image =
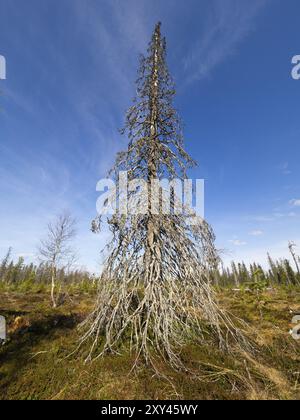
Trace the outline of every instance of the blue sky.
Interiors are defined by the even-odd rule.
[[[0,54],[6,57],[8,78],[0,82],[0,253],[4,254],[9,246],[13,247],[15,257],[22,255],[29,261],[35,258],[36,246],[49,219],[64,209],[70,209],[78,221],[77,247],[81,256],[79,263],[95,271],[99,265],[99,252],[108,237],[107,232],[95,236],[89,231],[90,223],[96,212],[96,183],[113,163],[116,151],[126,148],[126,140],[118,132],[135,91],[134,83],[139,54],[144,52],[155,23],[162,20],[162,31],[167,38],[169,67],[177,86],[176,105],[184,121],[186,148],[200,164],[190,176],[206,180],[206,216],[216,232],[218,247],[224,250],[224,260],[265,261],[267,252],[276,257],[287,255],[287,244],[290,239],[300,244],[300,187],[299,183],[300,123],[300,81],[291,79],[292,57],[300,53],[299,30],[300,4],[298,0],[90,0],[0,0]]]

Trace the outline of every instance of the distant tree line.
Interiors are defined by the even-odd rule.
[[[253,283],[265,284],[265,286],[270,286],[274,285],[283,286],[300,286],[300,275],[297,263],[296,271],[288,259],[275,260],[268,254],[268,268],[266,269],[259,264],[253,263],[248,267],[244,262],[238,263],[232,262],[230,267],[222,267],[219,271],[211,273],[211,279],[214,284],[222,287],[230,286],[239,288],[241,286],[246,286]],[[299,261],[298,256],[296,261]]]
[[[17,261],[13,261],[11,257],[12,249],[10,248],[0,263],[0,284],[16,285],[24,283],[32,284],[49,285],[51,284],[52,274],[53,269],[51,263],[42,262],[38,264],[25,264],[23,257],[19,257]],[[71,269],[61,268],[57,270],[56,276],[58,284],[73,284],[78,285],[89,282],[95,283],[96,277],[83,269]]]
[[[288,259],[275,260],[268,254],[268,268],[264,269],[260,264],[254,263],[247,267],[245,263],[238,263],[232,262],[230,267],[223,267],[218,270],[211,272],[211,280],[214,285],[222,287],[234,287],[238,288],[253,283],[262,283],[268,286],[300,286],[300,273],[292,265]],[[25,264],[23,257],[19,257],[17,261],[14,262],[11,257],[12,250],[10,247],[0,264],[0,284],[15,285],[24,283],[42,285],[51,285],[52,273],[52,267],[50,263],[42,262],[38,264]],[[57,284],[66,285],[95,284],[98,278],[84,269],[70,269],[62,268],[57,270]]]

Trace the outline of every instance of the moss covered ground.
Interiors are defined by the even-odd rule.
[[[300,342],[293,339],[289,333],[291,327],[292,311],[300,311],[300,289],[274,289],[257,294],[244,291],[219,290],[218,293],[221,304],[236,315],[244,319],[257,332],[256,343],[258,351],[255,355],[242,354],[228,356],[209,344],[202,346],[192,343],[186,345],[181,356],[189,367],[195,372],[199,371],[199,377],[186,372],[173,372],[162,360],[160,369],[169,380],[154,375],[151,369],[142,365],[132,372],[131,368],[135,357],[124,349],[120,355],[110,355],[90,363],[85,363],[81,351],[71,354],[76,348],[79,336],[77,326],[92,309],[95,297],[93,291],[76,289],[70,290],[63,305],[56,309],[51,308],[47,290],[11,290],[7,288],[0,290],[0,315],[7,317],[9,342],[0,347],[0,399],[205,399],[235,400],[240,399],[280,399],[287,400],[300,398]]]

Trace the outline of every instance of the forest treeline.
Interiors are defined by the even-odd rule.
[[[268,268],[264,269],[260,264],[252,263],[249,267],[244,263],[238,263],[232,262],[230,267],[224,267],[219,271],[212,273],[211,278],[213,283],[220,286],[229,286],[236,287],[245,286],[261,288],[274,285],[283,286],[300,286],[300,274],[299,270],[294,268],[289,259],[274,260],[269,254],[268,256]]]
[[[2,260],[0,266],[0,285],[9,285],[13,286],[28,285],[42,285],[46,286],[51,284],[52,271],[52,267],[50,263],[41,262],[38,264],[26,264],[23,257],[19,257],[17,261],[14,261],[11,257],[12,249],[10,248]],[[96,281],[96,276],[83,269],[73,269],[64,267],[57,269],[56,274],[57,282],[62,285],[95,285]]]
[[[288,259],[275,260],[268,254],[268,269],[264,268],[259,264],[254,263],[248,266],[244,263],[238,263],[232,262],[230,267],[220,267],[220,269],[215,271],[211,271],[210,276],[212,283],[217,286],[224,287],[237,287],[262,288],[275,285],[281,286],[300,286],[300,273]],[[42,285],[46,286],[51,284],[51,264],[43,262],[36,264],[26,264],[23,257],[19,257],[16,262],[11,258],[12,250],[10,248],[2,259],[0,266],[0,285],[9,285],[13,286],[28,285]],[[72,269],[62,268],[57,270],[56,276],[58,284],[65,285],[87,285],[95,286],[98,279],[96,275],[90,273],[84,269]]]

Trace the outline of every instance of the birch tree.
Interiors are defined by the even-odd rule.
[[[41,240],[38,249],[41,259],[50,265],[51,275],[51,299],[53,307],[57,307],[58,296],[56,292],[57,286],[57,270],[69,266],[70,262],[74,260],[76,254],[72,246],[71,242],[74,238],[76,234],[76,221],[67,211],[62,214],[58,215],[54,221],[49,223],[47,227],[47,233],[45,239]]]
[[[191,213],[190,209],[178,214],[174,211],[164,215],[161,200],[158,211],[153,211],[151,186],[154,180],[163,178],[183,180],[187,178],[186,170],[196,164],[185,150],[181,123],[173,104],[175,89],[166,64],[166,43],[161,34],[161,25],[157,23],[146,56],[141,56],[137,84],[137,95],[132,106],[127,113],[125,127],[121,132],[129,138],[128,149],[118,154],[115,165],[109,173],[117,182],[119,171],[127,171],[128,180],[142,179],[147,183],[148,191],[144,198],[141,194],[133,207],[147,204],[145,214],[122,214],[119,209],[108,221],[113,239],[107,248],[108,254],[99,284],[98,298],[94,310],[82,325],[83,331],[81,343],[92,340],[88,359],[101,356],[108,352],[117,352],[120,345],[130,338],[130,348],[136,355],[136,363],[141,357],[156,369],[156,356],[161,356],[176,368],[182,367],[179,355],[180,349],[192,332],[197,334],[197,340],[205,340],[205,332],[200,321],[204,319],[221,348],[226,348],[230,337],[237,341],[239,333],[233,326],[226,314],[219,309],[209,279],[209,271],[217,266],[219,258],[214,243],[215,237],[211,227],[205,220],[197,218],[197,223],[190,224],[188,218]],[[93,221],[92,230],[96,232],[100,230],[102,221],[100,217]],[[171,200],[174,208],[175,198],[174,193]]]

